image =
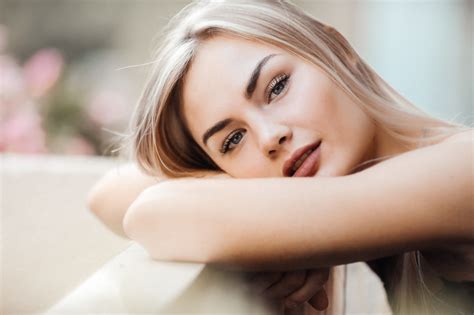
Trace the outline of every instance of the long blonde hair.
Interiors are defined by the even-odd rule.
[[[161,41],[152,61],[152,65],[145,89],[140,99],[132,120],[130,140],[132,144],[132,155],[144,171],[152,175],[157,175],[161,172],[170,177],[192,176],[201,170],[219,170],[218,167],[193,139],[183,120],[181,108],[182,81],[201,43],[212,37],[225,34],[277,46],[321,68],[340,88],[346,92],[367,115],[373,119],[374,123],[403,144],[421,146],[435,143],[453,134],[469,128],[460,124],[445,121],[431,117],[413,105],[392,88],[369,66],[361,59],[343,36],[335,29],[318,21],[287,1],[279,0],[236,0],[234,1],[196,1],[188,5],[173,17],[164,31]],[[410,136],[422,129],[426,132],[423,138]]]
[[[199,170],[218,170],[218,167],[193,139],[183,121],[181,114],[181,85],[188,68],[201,43],[207,39],[220,34],[227,34],[278,46],[318,66],[361,107],[374,122],[390,135],[404,143],[421,145],[435,143],[448,136],[467,128],[462,125],[433,118],[414,106],[393,89],[381,78],[361,59],[343,36],[335,29],[319,22],[287,1],[269,0],[237,0],[233,1],[195,1],[184,8],[170,21],[154,57],[146,86],[134,114],[131,136],[133,156],[141,167],[148,173],[156,175],[159,170],[171,177],[189,176]],[[423,139],[412,137],[413,132],[423,128],[426,134]]]

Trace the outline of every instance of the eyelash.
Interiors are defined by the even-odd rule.
[[[280,74],[272,79],[266,90],[266,98],[268,102],[270,102],[272,93],[275,93],[275,87],[284,82],[285,83],[283,87],[284,90],[286,87],[287,82],[289,78],[289,75],[285,74]],[[220,151],[223,155],[232,150],[233,150],[233,147],[229,147],[232,145],[232,141],[235,135],[242,134],[240,138],[238,143],[233,144],[237,145],[243,137],[243,133],[245,133],[245,129],[237,129],[228,136],[224,141],[221,147]]]
[[[223,143],[220,151],[222,154],[226,154],[229,151],[233,150],[233,146],[232,148],[229,148],[232,143],[231,143],[234,136],[238,134],[242,134],[242,135],[237,144],[241,142],[240,141],[243,137],[242,131],[244,134],[246,130],[242,129],[238,129],[233,132],[225,139]],[[234,144],[236,144],[235,142]]]
[[[280,74],[272,79],[266,90],[266,99],[269,103],[272,99],[271,98],[272,93],[275,93],[274,88],[280,84],[285,83],[283,87],[284,90],[286,87],[287,82],[289,79],[290,78],[289,75],[285,74]],[[280,95],[283,90],[280,92],[281,93],[276,95]]]

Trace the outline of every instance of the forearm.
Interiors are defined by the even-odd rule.
[[[93,187],[89,192],[87,199],[87,205],[91,212],[99,218],[104,225],[116,234],[123,237],[127,237],[123,230],[122,224],[123,218],[128,208],[141,192],[147,188],[158,183],[160,179],[145,175],[140,171],[136,165],[132,163],[128,163],[115,168],[107,172]]]
[[[254,270],[280,270],[303,269],[334,265],[364,259],[375,258],[379,252],[370,252],[382,238],[371,239],[365,236],[368,226],[365,217],[361,216],[356,219],[351,213],[355,196],[362,191],[347,191],[348,184],[352,178],[326,178],[316,181],[309,179],[260,179],[227,181],[221,184],[214,181],[197,182],[193,181],[166,183],[147,190],[132,207],[141,214],[134,218],[133,214],[126,218],[126,233],[146,247],[155,259],[193,261],[207,263],[223,264],[232,267]],[[285,193],[286,190],[300,193]],[[160,209],[155,207],[159,203]]]
[[[87,198],[87,205],[94,215],[98,217],[105,226],[116,234],[122,237],[127,237],[123,229],[123,219],[129,207],[142,192],[147,188],[169,179],[163,174],[153,177],[143,173],[135,163],[127,163],[113,169],[106,173],[93,187],[90,191]],[[216,177],[223,177],[227,178],[230,176],[213,171],[202,171],[196,174],[196,177],[203,178]]]
[[[194,261],[221,264],[231,267],[250,269],[284,270],[333,265],[361,260],[369,260],[415,249],[427,248],[435,244],[468,238],[472,220],[471,202],[472,198],[472,152],[460,145],[428,148],[397,157],[363,172],[348,176],[331,178],[287,178],[226,180],[222,181],[207,180],[199,181],[186,180],[160,184],[145,191],[131,207],[131,212],[125,219],[127,233],[146,247],[152,256],[158,259]]]
[[[301,237],[291,240],[292,231],[311,231],[310,238],[317,238],[317,234],[325,234],[317,223],[308,219],[308,211],[323,209],[323,198],[319,200],[318,209],[312,206],[312,199],[294,201],[292,194],[283,193],[284,188],[294,191],[301,190],[301,196],[319,190],[323,194],[329,183],[335,183],[334,179],[326,178],[318,182],[307,179],[250,179],[226,180],[222,182],[211,180],[194,181],[186,180],[160,184],[145,191],[130,208],[131,215],[126,216],[124,224],[128,235],[145,246],[155,259],[193,261],[207,263],[233,263],[253,265],[263,263],[262,267],[255,270],[271,270],[274,265],[264,265],[269,262],[278,263],[279,258],[284,265],[290,257],[295,258],[302,243]],[[333,248],[327,238],[321,245],[327,245],[327,250]],[[325,250],[320,248],[315,250],[321,255]],[[281,265],[281,269],[292,269],[292,267]],[[328,189],[329,195],[334,190],[334,186]]]

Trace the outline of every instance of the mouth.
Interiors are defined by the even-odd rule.
[[[307,145],[296,150],[288,160],[284,164],[282,170],[283,176],[288,177],[305,177],[314,175],[319,163],[319,148],[322,140],[318,140],[317,142]]]

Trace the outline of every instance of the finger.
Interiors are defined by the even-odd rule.
[[[287,296],[297,290],[305,284],[306,276],[307,273],[305,269],[296,271],[285,273],[281,279],[263,292],[264,296],[271,298],[282,298]]]
[[[310,298],[308,302],[316,309],[321,311],[326,309],[329,305],[329,302],[327,294],[325,290],[323,289],[322,289],[311,298]]]
[[[259,294],[263,292],[268,288],[277,282],[283,277],[284,273],[282,272],[261,272],[257,274],[255,274],[248,280],[251,290]]]
[[[312,307],[310,305],[306,306],[306,304],[301,304],[292,309],[284,307],[283,311],[283,315],[305,315],[314,314],[314,312],[310,313],[307,311],[312,310]]]
[[[312,278],[313,280],[318,282],[322,284],[322,285],[326,284],[329,279],[330,273],[330,268],[320,268],[316,269],[310,270],[310,274],[313,275],[313,274],[317,274],[318,276],[314,278]]]
[[[242,278],[245,282],[249,283],[255,279],[260,273],[261,272],[246,272],[242,273]]]
[[[290,308],[303,303],[307,301],[313,297],[317,293],[324,288],[323,286],[327,281],[329,273],[329,270],[323,269],[319,269],[317,270],[313,270],[309,272],[304,285],[296,291],[291,294],[285,298],[285,305]]]

